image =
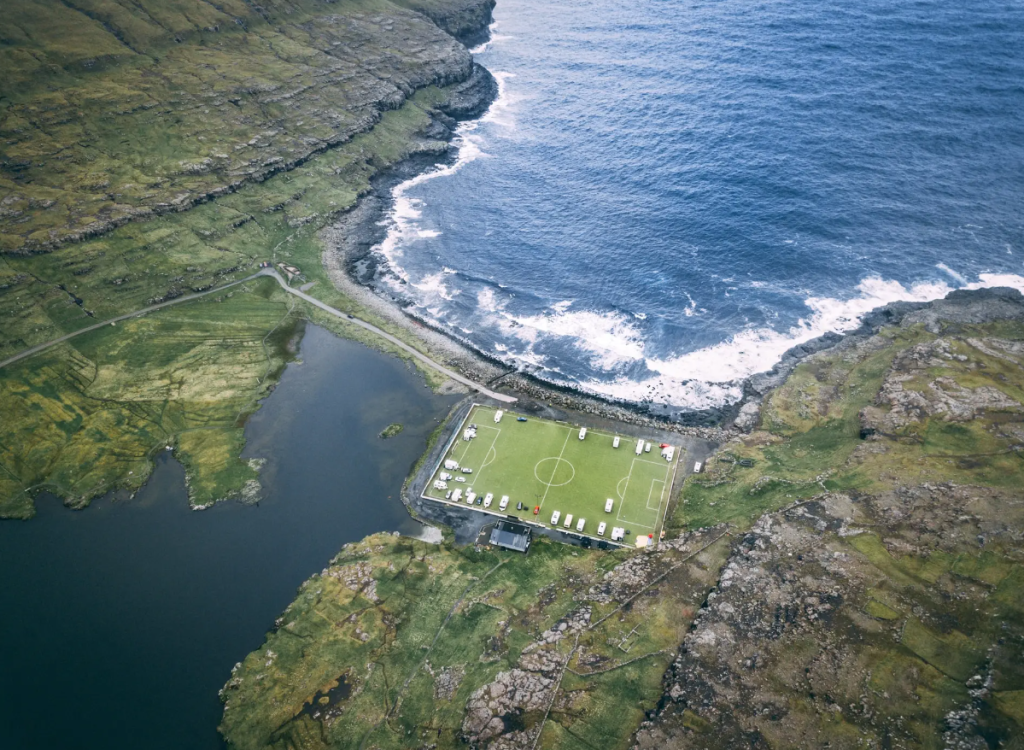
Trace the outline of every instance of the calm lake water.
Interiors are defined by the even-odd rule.
[[[29,522],[0,522],[0,747],[9,750],[71,748],[211,749],[224,747],[216,731],[222,709],[217,694],[234,664],[259,645],[302,581],[323,567],[343,544],[382,530],[416,533],[419,527],[402,507],[398,492],[410,468],[425,448],[426,438],[456,399],[432,395],[422,376],[399,361],[310,326],[302,343],[302,365],[289,365],[278,388],[249,423],[247,455],[264,457],[265,498],[257,507],[230,503],[199,513],[188,510],[181,465],[163,455],[148,485],[132,501],[99,500],[82,513],[67,510],[51,497],[40,501],[38,517]],[[397,438],[381,441],[376,433],[395,420],[406,427]]]

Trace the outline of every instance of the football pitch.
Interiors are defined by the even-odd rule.
[[[444,501],[448,491],[463,490],[460,505],[484,511],[482,501],[488,493],[494,494],[488,512],[517,517],[552,528],[552,512],[559,511],[558,529],[609,540],[613,526],[630,530],[622,542],[631,546],[639,535],[658,537],[681,452],[677,446],[671,463],[661,456],[660,441],[650,440],[651,452],[636,453],[637,438],[590,429],[583,440],[579,439],[580,427],[526,416],[526,421],[517,421],[522,415],[506,410],[500,422],[494,422],[496,408],[474,405],[426,486],[423,497]],[[442,473],[452,474],[445,489],[434,488]],[[468,426],[476,424],[476,437],[466,441],[463,436]],[[452,471],[444,467],[445,460],[455,460],[461,468]],[[466,503],[465,496],[470,489],[478,498],[471,506]],[[506,510],[500,510],[499,503],[503,495],[510,497]],[[601,521],[608,525],[602,537],[597,532]],[[612,510],[605,513],[606,501],[612,499]],[[567,515],[572,514],[571,527],[564,526]],[[584,529],[577,531],[578,520],[585,519]],[[619,437],[619,447],[613,447],[615,437]],[[472,474],[463,473],[462,468],[472,469]]]

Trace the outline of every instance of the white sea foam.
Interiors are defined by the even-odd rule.
[[[554,313],[519,317],[506,315],[504,319],[516,325],[503,327],[505,332],[531,344],[536,342],[541,335],[566,339],[589,355],[592,366],[607,371],[611,371],[624,364],[643,358],[643,344],[640,332],[626,316],[615,312],[569,311],[570,302],[561,302],[552,306]]]
[[[488,30],[489,34],[488,39],[479,45],[469,49],[469,52],[474,55],[481,54],[487,50],[492,44],[510,39],[510,36],[497,34],[498,25],[498,21],[494,21],[489,25]]]
[[[441,234],[438,230],[421,226],[423,200],[409,195],[411,190],[431,180],[454,175],[467,164],[487,155],[482,146],[482,137],[476,133],[481,122],[495,123],[505,128],[514,128],[514,120],[506,112],[511,102],[506,83],[513,75],[509,73],[493,72],[498,85],[498,96],[480,120],[463,122],[457,127],[453,144],[457,150],[457,159],[449,165],[440,164],[395,186],[392,191],[393,205],[384,223],[387,228],[385,239],[373,249],[385,258],[387,265],[394,274],[393,286],[400,287],[402,282],[410,283],[410,275],[403,266],[402,261],[406,247],[419,240],[435,238]],[[442,272],[450,274],[457,272],[445,267]]]
[[[965,285],[969,283],[966,278],[952,269],[944,263],[940,262],[935,266],[944,272],[954,279],[959,285]]]
[[[923,282],[907,287],[897,282],[869,276],[857,286],[858,295],[846,300],[820,297],[810,298],[805,302],[812,313],[785,332],[760,327],[741,331],[722,343],[673,358],[648,358],[644,364],[657,375],[641,381],[620,378],[609,382],[591,381],[584,384],[585,389],[605,396],[632,401],[651,401],[695,408],[720,406],[738,399],[741,395],[740,382],[751,375],[769,370],[788,349],[829,332],[844,332],[856,328],[865,314],[876,308],[895,301],[927,301],[942,298],[954,289],[944,282]],[[961,289],[977,289],[1001,286],[1014,288],[1024,293],[1024,277],[1013,274],[980,274],[978,282],[960,284]]]

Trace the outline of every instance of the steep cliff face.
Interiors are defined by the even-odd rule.
[[[468,80],[473,70],[471,55],[455,38],[487,28],[494,0],[422,0],[397,4],[381,0],[326,2],[319,0],[269,0],[260,4],[231,0],[214,5],[197,0],[165,0],[155,3],[37,0],[11,0],[0,5],[0,62],[5,72],[0,97],[6,103],[0,121],[0,252],[41,252],[67,242],[101,234],[122,223],[193,206],[295,166],[372,128],[383,111],[398,108],[415,91],[431,85],[444,86]]]

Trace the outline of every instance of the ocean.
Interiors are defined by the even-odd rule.
[[[541,378],[615,399],[695,410],[737,400],[742,378],[770,368],[787,348],[829,331],[850,330],[865,312],[893,300],[933,300],[956,288],[1008,285],[1024,290],[1024,4],[991,0],[841,3],[826,0],[706,1],[499,0],[490,41],[473,52],[500,82],[500,97],[482,119],[459,127],[457,159],[395,187],[387,238],[379,247],[383,283],[415,313],[477,349]]]

